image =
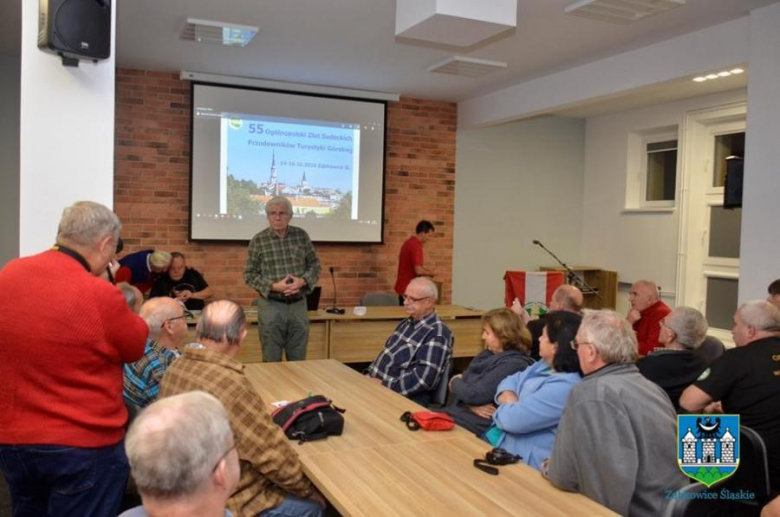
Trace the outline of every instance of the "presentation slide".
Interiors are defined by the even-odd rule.
[[[192,201],[190,237],[194,240],[247,240],[267,226],[265,204],[276,195],[285,196],[292,202],[294,216],[291,224],[305,229],[315,242],[354,242],[377,243],[382,241],[385,129],[385,104],[381,102],[304,95],[199,84],[195,83],[193,95]]]

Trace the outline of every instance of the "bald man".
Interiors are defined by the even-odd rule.
[[[660,299],[657,285],[649,280],[639,280],[632,285],[629,295],[631,307],[627,317],[637,335],[639,355],[643,356],[648,355],[653,349],[664,346],[659,342],[660,323],[672,310]]]
[[[124,365],[124,387],[123,394],[126,403],[138,409],[146,407],[157,399],[161,380],[166,369],[179,355],[177,348],[187,333],[186,313],[182,304],[172,298],[153,298],[142,305],[140,315],[147,323],[150,330],[143,356],[139,361]]]
[[[584,301],[583,293],[580,289],[572,285],[565,284],[560,286],[553,292],[549,308],[549,312],[558,311],[564,311],[577,314],[581,314]],[[530,354],[534,359],[539,360],[539,339],[542,334],[545,323],[545,317],[543,316],[535,320],[530,320],[530,317],[524,309],[516,297],[511,308],[511,310],[522,317],[532,335],[532,342]]]
[[[186,346],[181,357],[167,370],[162,382],[160,396],[165,397],[196,390],[205,391],[215,396],[224,406],[237,439],[241,473],[238,489],[228,501],[228,508],[236,515],[305,515],[311,517],[320,516],[326,502],[306,476],[297,454],[279,426],[272,421],[265,403],[252,387],[244,372],[244,366],[236,357],[247,334],[246,318],[241,307],[230,300],[218,300],[205,306],[196,328],[197,341]]]

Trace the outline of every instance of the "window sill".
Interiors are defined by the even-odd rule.
[[[625,214],[642,213],[671,213],[675,211],[676,207],[672,206],[668,207],[648,207],[626,208],[622,209],[621,213]]]

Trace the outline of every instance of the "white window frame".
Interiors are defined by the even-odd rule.
[[[678,197],[681,150],[678,126],[669,126],[629,133],[627,154],[628,158],[625,211],[671,211],[675,209]],[[648,155],[647,146],[654,143],[672,140],[677,141],[677,158],[675,180],[675,195],[673,200],[660,200],[650,201],[646,200],[647,188],[647,167]]]

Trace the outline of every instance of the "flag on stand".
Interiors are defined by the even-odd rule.
[[[559,271],[548,272],[505,271],[505,301],[507,307],[511,306],[515,298],[519,299],[521,305],[532,315],[541,315],[547,312],[554,291],[560,286],[564,284],[564,273]]]

